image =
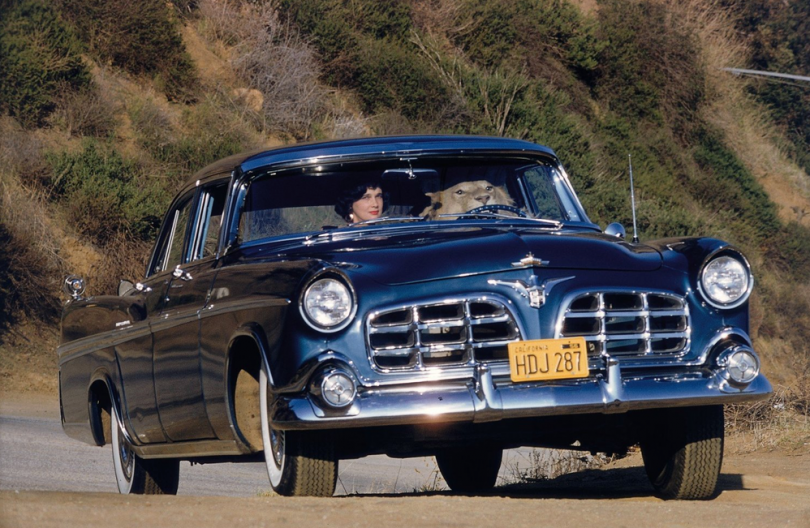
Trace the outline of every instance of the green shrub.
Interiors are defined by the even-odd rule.
[[[17,2],[5,1],[0,3],[0,111],[7,112],[27,127],[41,126],[55,107],[55,98],[63,91],[77,89],[88,86],[90,78],[88,72],[81,59],[82,46],[69,26],[59,16],[50,3],[36,0],[24,0]]]
[[[810,228],[795,222],[790,222],[781,229],[774,246],[779,250],[772,253],[777,266],[783,272],[790,273],[795,279],[806,283],[810,282]]]
[[[195,90],[196,76],[193,64],[185,49],[179,30],[179,25],[171,7],[161,0],[59,0],[63,12],[75,24],[83,41],[87,43],[90,53],[101,62],[117,66],[134,75],[146,75],[154,77],[160,89],[171,99],[185,101],[192,99]]]
[[[696,137],[698,144],[694,153],[694,159],[703,170],[714,176],[714,180],[704,180],[703,188],[696,191],[695,195],[704,198],[709,209],[733,212],[734,216],[747,221],[760,239],[767,239],[778,233],[781,227],[775,204],[771,201],[759,182],[734,154],[723,144],[716,132],[702,129]]]
[[[570,66],[575,74],[587,78],[596,67],[600,45],[594,33],[595,26],[587,21],[578,7],[569,2],[558,0],[514,0],[508,1],[476,0],[467,3],[460,11],[457,24],[466,27],[455,35],[454,42],[464,50],[469,58],[486,69],[504,67],[519,68],[523,65],[547,61],[549,56]]]
[[[287,0],[280,3],[284,15],[301,29],[312,41],[324,61],[324,77],[327,82],[355,90],[360,100],[363,111],[370,113],[396,112],[411,120],[426,122],[434,121],[450,101],[446,89],[434,70],[419,56],[417,50],[408,40],[412,26],[409,9],[406,4],[395,0],[387,0],[380,2],[351,2],[344,0],[311,0],[299,1]]]
[[[115,238],[118,233],[126,233],[143,240],[153,237],[168,201],[168,196],[161,180],[147,177],[134,162],[125,159],[114,150],[107,151],[102,144],[92,140],[84,142],[84,149],[77,153],[55,153],[48,156],[53,169],[52,189],[53,196],[59,201],[65,212],[68,221],[79,233],[89,237],[98,244],[104,245]]]
[[[129,113],[136,131],[136,136],[139,143],[152,157],[164,166],[163,170],[171,185],[180,183],[191,174],[211,163],[227,156],[258,146],[258,139],[254,131],[236,115],[227,111],[217,97],[212,97],[195,105],[184,108],[179,130],[174,130],[171,122],[158,106],[150,101],[140,101],[130,107]]]
[[[367,40],[354,58],[355,70],[352,86],[357,89],[363,103],[364,110],[370,113],[376,113],[390,109],[398,111],[411,120],[429,120],[440,112],[443,105],[448,103],[448,95],[444,85],[433,70],[417,56],[414,50],[389,39]]]
[[[736,18],[738,30],[749,37],[752,53],[749,66],[758,70],[807,76],[810,71],[810,3],[805,1],[773,2],[766,0],[741,0],[733,3],[740,15]],[[810,173],[810,91],[804,86],[771,79],[749,84],[749,89],[757,98],[768,106],[772,115],[785,132],[792,143],[789,149],[793,157]]]
[[[456,43],[460,45],[470,59],[486,69],[496,68],[504,65],[515,53],[518,37],[515,21],[517,14],[517,9],[513,2],[502,3],[492,0],[481,0],[474,2],[470,2],[462,16],[470,18],[471,23],[470,28],[457,36]]]
[[[596,93],[618,114],[635,119],[647,119],[658,124],[669,123],[679,135],[688,131],[693,123],[696,112],[704,96],[703,90],[705,71],[699,53],[697,40],[678,19],[670,15],[665,4],[650,2],[615,0],[602,0],[599,11],[599,37],[601,41],[595,87]]]

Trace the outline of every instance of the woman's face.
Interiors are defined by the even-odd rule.
[[[378,187],[376,188],[367,188],[363,196],[352,204],[352,222],[358,222],[375,219],[379,218],[382,212],[383,204],[383,191]]]

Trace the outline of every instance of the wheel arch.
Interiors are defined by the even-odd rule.
[[[238,328],[229,341],[226,362],[226,395],[229,420],[234,435],[254,452],[263,451],[261,431],[259,376],[262,369],[266,369],[271,386],[272,380],[268,364],[268,346],[264,331],[258,324],[248,324]]]
[[[110,416],[114,411],[123,430],[123,419],[120,402],[108,373],[97,371],[92,377],[88,389],[88,404],[89,420],[92,436],[97,446],[103,446],[111,442]],[[129,437],[125,430],[124,434]]]

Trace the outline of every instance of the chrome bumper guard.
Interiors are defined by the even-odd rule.
[[[594,413],[620,413],[644,409],[736,403],[765,399],[773,391],[769,382],[761,373],[743,389],[732,386],[715,370],[704,369],[689,372],[636,374],[631,372],[623,376],[618,361],[608,361],[606,375],[597,378],[560,382],[513,383],[508,379],[494,379],[488,365],[479,365],[472,380],[426,383],[360,390],[353,404],[342,410],[324,410],[308,396],[280,396],[273,405],[271,417],[275,427],[284,430],[306,430],[458,422],[482,423],[507,419]]]

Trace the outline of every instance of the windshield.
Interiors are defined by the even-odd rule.
[[[240,214],[238,228],[240,242],[349,226],[402,222],[445,222],[463,218],[495,219],[524,218],[528,221],[586,222],[560,171],[555,165],[536,160],[476,158],[415,158],[315,166],[260,175],[250,183]]]

